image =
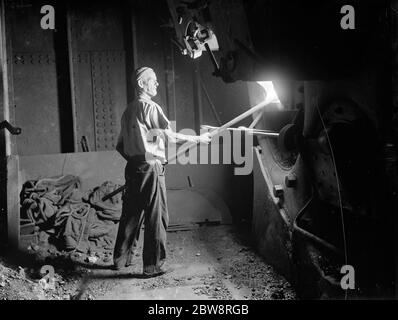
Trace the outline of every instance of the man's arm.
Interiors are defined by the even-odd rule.
[[[156,130],[160,129],[167,138],[169,142],[177,144],[178,143],[190,142],[195,143],[202,143],[206,144],[210,143],[211,139],[209,134],[207,133],[199,136],[195,135],[187,135],[176,132],[172,130],[170,126],[170,122],[164,114],[160,106],[153,104],[148,106],[147,110],[148,116],[148,121],[151,125],[151,128]]]
[[[210,143],[211,139],[210,135],[207,133],[204,134],[199,136],[195,135],[186,135],[179,133],[175,132],[169,127],[164,130],[164,132],[170,142],[175,143],[182,143],[187,142],[198,143],[202,143],[206,144]]]

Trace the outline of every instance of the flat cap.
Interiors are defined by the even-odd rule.
[[[154,73],[153,69],[152,69],[148,67],[140,67],[142,68],[138,68],[135,72],[135,78],[137,82],[142,79],[146,78],[150,73]]]

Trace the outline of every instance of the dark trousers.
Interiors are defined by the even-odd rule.
[[[126,187],[123,199],[123,207],[114,252],[114,265],[121,267],[131,264],[137,242],[139,238],[141,228],[143,221],[145,226],[143,253],[143,260],[144,272],[151,273],[158,272],[166,257],[166,232],[169,220],[167,206],[165,178],[165,167],[157,161],[150,162],[140,161],[129,161],[126,166],[125,171]]]

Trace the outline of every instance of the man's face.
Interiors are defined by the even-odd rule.
[[[155,73],[154,72],[150,72],[144,84],[144,92],[148,94],[151,97],[153,97],[157,95],[157,88],[159,85],[158,81],[157,83],[157,78]]]

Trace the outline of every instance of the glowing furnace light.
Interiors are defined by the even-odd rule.
[[[277,105],[279,110],[283,110],[283,106],[277,94],[272,81],[258,81],[257,83],[264,88],[265,92],[266,92],[266,96],[265,100],[267,104],[275,104]]]

